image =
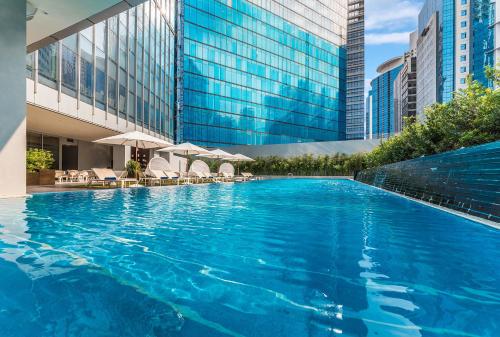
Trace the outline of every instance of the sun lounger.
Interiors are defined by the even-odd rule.
[[[223,163],[220,167],[219,169],[219,173],[223,178],[224,181],[232,181],[234,178],[234,167],[232,164],[228,163]]]
[[[92,168],[92,171],[95,176],[89,180],[89,184],[94,183],[101,183],[104,187],[106,184],[110,185],[114,183],[119,183],[122,187],[126,187],[128,182],[129,186],[133,184],[137,184],[137,179],[131,178],[118,178],[113,170],[105,168]]]

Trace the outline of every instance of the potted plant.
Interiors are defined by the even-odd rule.
[[[27,185],[51,185],[55,184],[55,171],[56,170],[52,169],[54,162],[53,154],[49,151],[41,149],[28,149],[26,155],[27,181]]]
[[[126,167],[127,173],[129,178],[134,178],[138,179],[139,175],[139,174],[141,171],[141,167],[140,163],[134,160],[129,160],[126,165]]]

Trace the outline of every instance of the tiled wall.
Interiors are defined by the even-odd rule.
[[[482,145],[392,164],[360,172],[356,175],[356,180],[378,187],[459,211],[494,221],[500,222],[500,141]]]

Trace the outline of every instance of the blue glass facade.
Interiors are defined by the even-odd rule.
[[[394,134],[395,130],[394,126],[394,82],[399,73],[404,65],[400,65],[383,73],[374,79],[372,80],[370,93],[371,101],[370,105],[371,115],[372,138],[386,138]]]
[[[175,0],[150,0],[57,42],[46,46],[29,55],[27,59],[27,77],[102,110],[106,111],[107,116],[115,116],[136,124],[140,128],[153,131],[170,139],[174,139],[174,72]],[[37,69],[37,77],[32,69]]]
[[[464,86],[466,76],[470,74],[476,80],[487,86],[493,86],[486,79],[484,70],[485,66],[493,66],[495,62],[493,54],[494,46],[494,23],[495,17],[494,10],[495,2],[490,0],[427,0],[424,5],[419,15],[419,34],[422,32],[433,13],[438,12],[440,35],[440,56],[438,68],[439,76],[439,93],[438,101],[447,102],[451,100],[454,91]]]
[[[220,1],[184,0],[183,61],[182,140],[208,146],[220,146],[238,144],[267,144],[315,141],[340,140],[345,138],[345,96],[346,54],[343,48],[302,29],[273,13],[244,0]]]
[[[447,102],[452,99],[452,95],[455,89],[455,0],[442,0],[441,23],[442,21],[442,49],[441,72],[440,101]]]
[[[484,70],[486,66],[494,66],[494,59],[493,55],[494,45],[494,9],[495,3],[488,0],[474,0],[472,8],[472,28],[473,32],[472,36],[473,62],[471,71],[472,71],[474,78],[486,86],[490,86],[492,85],[486,78]]]

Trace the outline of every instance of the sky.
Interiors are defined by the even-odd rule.
[[[423,0],[366,0],[365,3],[365,66],[366,72],[365,76],[366,82],[365,89],[366,93],[370,88],[370,80],[377,76],[376,68],[385,61],[393,57],[403,55],[404,52],[408,50],[409,42],[409,33],[415,30],[417,26],[418,14],[423,4]]]

